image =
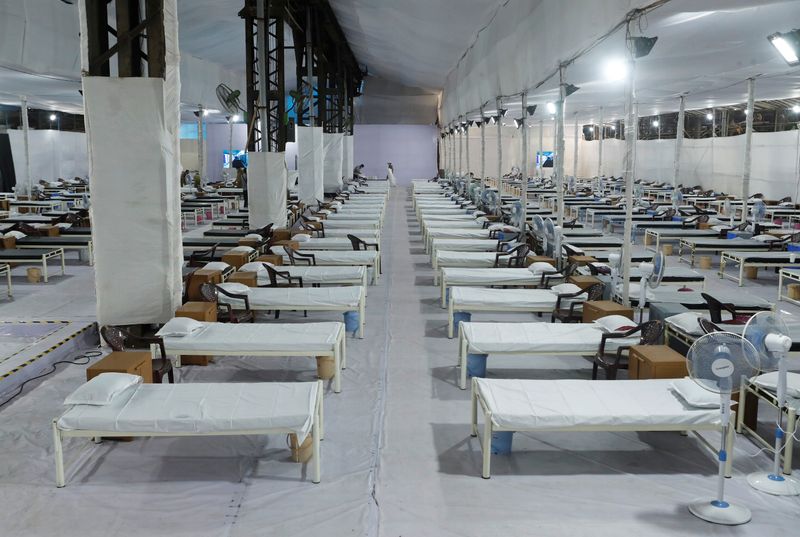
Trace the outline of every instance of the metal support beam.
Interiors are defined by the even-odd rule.
[[[672,184],[674,189],[678,185],[680,173],[680,157],[684,138],[685,124],[685,96],[680,97],[679,111],[676,130],[676,140],[674,160],[674,172]]]
[[[754,114],[754,101],[755,79],[750,77],[747,81],[748,97],[747,106],[744,157],[743,171],[742,178],[742,197],[743,205],[741,222],[745,222],[747,219],[748,207],[747,202],[750,195],[751,162],[752,158],[752,138]]]

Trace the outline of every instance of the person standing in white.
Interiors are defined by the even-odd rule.
[[[394,174],[393,166],[391,162],[387,162],[387,179],[392,187],[396,186],[396,180]]]

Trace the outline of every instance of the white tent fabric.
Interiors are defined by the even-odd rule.
[[[297,127],[296,133],[298,149],[299,193],[300,201],[308,204],[324,198],[323,177],[324,162],[323,143],[323,129],[319,127]]]
[[[85,134],[52,130],[31,130],[29,134],[29,147],[31,158],[31,171],[34,185],[41,179],[52,181],[58,178],[88,177],[87,139]],[[21,130],[8,130],[12,155],[15,166],[17,184],[27,184],[24,162],[23,134]]]
[[[345,135],[343,138],[343,153],[342,176],[347,179],[353,179],[353,170],[355,166],[354,161],[354,147],[353,143],[354,139],[354,135]]]
[[[324,160],[323,177],[323,187],[325,192],[335,192],[342,188],[343,164],[343,141],[344,135],[341,133],[323,133],[323,156]]]
[[[287,183],[288,174],[285,161],[285,154],[281,152],[250,152],[248,156],[248,190],[249,224],[251,228],[259,228],[271,223],[277,228],[286,227],[287,221],[286,203]]]

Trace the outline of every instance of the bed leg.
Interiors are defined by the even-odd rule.
[[[65,486],[65,477],[63,456],[62,439],[60,431],[55,420],[53,420],[52,425],[54,445],[54,451],[56,471],[56,485],[59,489]]]
[[[61,262],[62,276],[66,274],[65,267],[65,253],[63,249],[61,249],[60,252]],[[46,274],[46,269],[45,272]]]
[[[337,352],[334,352],[334,370],[333,385],[334,393],[341,393],[341,369],[342,371],[341,362],[341,358]]]
[[[340,355],[341,369],[343,370],[347,368],[346,340],[346,336],[347,335],[343,334],[340,341]]]
[[[477,430],[477,392],[474,378],[472,383],[471,404],[471,436],[476,437],[478,433]]]
[[[482,476],[485,480],[490,478],[491,453],[492,423],[492,413],[487,411],[484,415],[484,428],[482,442]]]
[[[448,324],[447,328],[448,338],[451,339],[454,337],[453,320],[454,320],[453,301],[451,300],[448,306]]]
[[[322,380],[318,380],[318,411],[319,433],[319,437],[321,441],[324,440],[324,399],[323,394],[324,388],[324,384]]]
[[[360,320],[359,329],[359,339],[363,339],[365,336],[365,298],[362,293],[362,296],[359,305],[359,322]]]
[[[42,261],[42,270],[44,282],[47,283],[48,281],[48,277],[47,262],[45,258],[43,256]],[[62,258],[62,264],[63,262],[63,256]]]
[[[793,456],[792,453],[794,441],[794,436],[788,433],[785,437],[785,443],[783,463],[783,473],[786,475],[792,475],[792,460]],[[787,427],[787,431],[794,431],[797,419],[796,409],[790,409],[788,413]]]
[[[462,331],[459,331],[459,337],[461,341],[459,358],[460,372],[460,379],[459,386],[462,390],[466,389],[467,373],[467,354],[466,343],[463,338]]]
[[[319,428],[319,414],[316,415],[312,428],[312,439],[313,461],[313,473],[312,482],[316,484],[320,483],[321,479],[320,443]]]
[[[744,270],[744,263],[743,261],[740,265],[739,274],[739,278],[738,283],[739,287],[743,286]]]
[[[446,301],[446,284],[443,278],[441,282],[441,307],[444,308],[447,306]]]

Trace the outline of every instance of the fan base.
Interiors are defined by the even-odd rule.
[[[747,523],[751,520],[751,511],[745,507],[725,503],[721,505],[718,501],[700,500],[696,500],[688,505],[690,512],[697,517],[711,523],[725,525],[739,525]]]
[[[767,472],[758,472],[748,475],[747,480],[752,487],[758,490],[769,494],[781,496],[789,496],[800,495],[800,481],[791,476],[774,475]]]

